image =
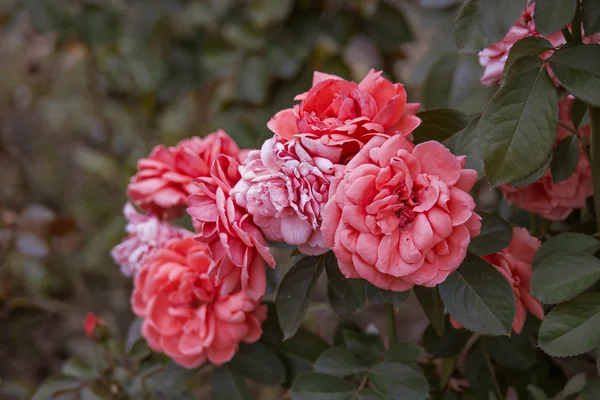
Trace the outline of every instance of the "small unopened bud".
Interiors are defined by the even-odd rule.
[[[87,335],[91,338],[97,341],[102,342],[109,338],[109,331],[104,320],[93,313],[87,313],[84,323],[84,328]]]

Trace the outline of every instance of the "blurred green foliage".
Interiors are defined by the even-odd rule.
[[[61,363],[73,354],[92,363],[96,349],[82,334],[84,312],[95,311],[114,329],[124,335],[131,320],[128,298],[132,282],[122,277],[108,255],[111,248],[123,237],[124,221],[120,211],[126,199],[125,188],[139,158],[145,156],[157,143],[172,145],[192,135],[202,136],[223,127],[242,147],[255,147],[271,135],[265,124],[276,111],[292,106],[294,96],[309,89],[314,69],[359,81],[370,68],[382,69],[392,80],[407,83],[411,101],[424,101],[424,108],[451,107],[467,113],[478,112],[489,94],[478,85],[480,71],[475,54],[456,55],[452,34],[455,1],[449,0],[95,0],[1,0],[0,9],[0,326],[0,398],[27,398],[42,379],[60,370]],[[433,73],[421,84],[430,69]]]

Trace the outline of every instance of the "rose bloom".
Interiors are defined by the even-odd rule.
[[[219,155],[211,168],[210,175],[195,180],[199,192],[190,195],[188,213],[196,220],[198,235],[196,239],[209,244],[212,256],[215,261],[209,272],[220,286],[222,294],[232,293],[242,288],[248,297],[255,300],[263,296],[266,289],[266,277],[265,262],[273,268],[276,264],[269,250],[267,243],[258,227],[254,224],[252,215],[244,208],[235,203],[230,193],[231,189],[241,178],[238,168],[239,164],[235,159],[224,155]]]
[[[480,82],[488,86],[492,86],[498,84],[501,80],[503,72],[509,53],[511,47],[519,40],[531,36],[542,36],[537,30],[533,19],[534,7],[532,4],[523,13],[501,41],[490,46],[479,52],[479,63],[486,68]],[[559,31],[545,37],[555,48],[566,43],[563,34]],[[595,34],[583,38],[583,43],[600,43],[600,35]],[[552,55],[554,51],[550,50],[540,55],[541,58],[546,59]],[[547,66],[550,75],[557,86],[561,86],[552,72]]]
[[[124,208],[123,212],[128,222],[125,229],[128,235],[123,241],[111,250],[111,255],[115,263],[119,265],[123,274],[127,276],[133,276],[149,256],[162,247],[172,238],[180,238],[193,235],[192,233],[184,229],[176,227],[164,222],[153,216],[149,216],[138,213],[134,207],[128,202]]]
[[[541,245],[540,241],[534,237],[524,228],[513,228],[513,233],[511,242],[506,248],[496,253],[481,257],[494,266],[507,280],[511,284],[516,301],[516,312],[512,327],[517,334],[521,332],[525,322],[528,311],[539,319],[544,319],[544,311],[541,303],[530,294],[530,282],[532,275],[532,264],[535,253]],[[450,317],[451,324],[457,329],[464,327],[457,321]]]
[[[516,188],[507,184],[499,187],[510,204],[514,204],[526,210],[540,215],[549,220],[563,220],[575,209],[586,207],[586,199],[593,195],[593,187],[591,167],[580,143],[579,148],[579,158],[575,172],[566,180],[556,183],[552,180],[550,168],[547,169],[542,178],[531,184]],[[559,101],[559,121],[573,130],[575,130],[572,120],[571,109],[574,99],[571,95]],[[559,124],[556,143],[573,133]],[[580,135],[589,137],[591,127],[587,125],[579,128]]]
[[[344,168],[340,165],[335,165],[328,159],[311,155],[296,141],[286,141],[276,135],[264,143],[261,150],[252,151],[241,168],[241,179],[231,191],[231,195],[239,205],[247,209],[253,217],[254,221],[268,240],[296,245],[301,252],[312,255],[322,254],[328,250],[323,242],[320,230],[323,209],[328,199],[330,184],[334,177],[335,169]]]
[[[291,108],[280,111],[269,121],[268,126],[274,133],[286,140],[299,139],[308,152],[315,156],[327,158],[334,163],[345,163],[371,138],[377,136],[387,137],[399,133],[407,135],[419,125],[421,120],[415,115],[420,105],[416,103],[407,103],[407,96],[403,85],[399,83],[394,84],[381,76],[382,72],[371,70],[359,84],[347,81],[337,76],[318,72],[314,73],[312,89],[295,97],[300,103]]]
[[[240,342],[255,343],[262,334],[261,324],[267,317],[267,307],[258,301],[251,300],[242,292],[232,295],[224,295],[220,286],[209,272],[213,263],[207,245],[190,238],[172,240],[168,245],[149,258],[136,276],[131,301],[134,313],[143,319],[141,333],[152,350],[166,354],[179,364],[188,368],[196,368],[208,360],[216,365],[220,365],[230,360],[236,352]]]
[[[188,196],[198,189],[192,182],[195,178],[208,175],[212,164],[220,153],[234,157],[239,157],[240,150],[235,142],[221,129],[203,138],[195,137],[181,141],[176,146],[167,148],[161,145],[156,146],[148,157],[138,161],[138,172],[131,178],[127,192],[131,201],[138,205],[148,213],[165,220],[175,219],[184,214]]]
[[[480,217],[473,210],[476,204],[468,192],[477,180],[476,170],[464,169],[465,157],[456,157],[440,143],[432,141],[414,145],[400,135],[387,138],[375,137],[348,163],[338,186],[334,188],[324,211],[322,230],[324,242],[335,251],[340,269],[347,278],[363,278],[378,287],[395,291],[406,291],[416,284],[431,287],[443,282],[464,260],[471,237],[479,234],[481,226]]]

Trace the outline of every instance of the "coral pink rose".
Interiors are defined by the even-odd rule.
[[[513,228],[513,232],[512,239],[508,247],[496,253],[481,257],[494,266],[507,280],[511,284],[516,301],[516,312],[512,327],[516,333],[520,333],[524,325],[528,311],[539,319],[544,319],[544,311],[541,303],[530,294],[530,282],[532,275],[532,264],[535,253],[541,245],[540,241],[534,237],[524,228]],[[450,317],[451,324],[457,329],[464,327],[459,322]]]
[[[586,199],[593,195],[593,187],[591,167],[580,143],[579,148],[579,159],[575,172],[566,180],[556,183],[552,180],[550,168],[548,168],[542,178],[531,184],[521,187],[513,187],[509,185],[502,185],[500,188],[508,202],[531,212],[539,214],[545,218],[552,220],[563,220],[575,209],[585,207]],[[574,100],[572,96],[568,96],[559,101],[559,121],[570,129],[575,130],[572,120],[571,109]],[[566,127],[558,125],[557,143],[562,139],[573,134]],[[589,137],[591,127],[587,125],[579,128],[580,136]]]
[[[498,84],[501,80],[503,72],[511,47],[518,41],[526,37],[533,36],[542,36],[536,29],[533,17],[534,5],[530,5],[523,13],[501,41],[490,46],[479,52],[479,63],[486,68],[480,82],[486,85],[491,86]],[[566,42],[562,33],[558,31],[545,38],[555,47],[565,44]],[[600,35],[596,34],[582,38],[584,43],[600,43]],[[547,68],[550,75],[557,86],[561,86],[558,81],[548,66]],[[552,50],[541,54],[540,58],[547,59],[553,54]]]
[[[347,278],[363,278],[380,288],[403,292],[416,284],[431,287],[443,282],[461,263],[466,255],[471,237],[478,235],[481,227],[480,217],[473,210],[476,204],[468,193],[477,180],[476,170],[464,169],[465,157],[456,157],[440,143],[432,141],[414,145],[398,134],[388,139],[379,137],[373,138],[347,165],[337,188],[332,188],[332,193],[324,211],[322,230],[324,241],[336,254],[340,269]]]
[[[315,255],[324,253],[329,249],[324,245],[320,230],[323,209],[328,199],[330,184],[334,178],[335,170],[344,167],[335,165],[328,159],[311,155],[296,141],[286,141],[275,135],[264,143],[260,151],[256,150],[251,152],[241,170],[241,179],[230,192],[236,203],[248,210],[257,225],[268,240],[295,245],[305,254]]]
[[[155,215],[164,220],[171,220],[177,218],[184,214],[188,196],[198,189],[192,182],[195,178],[208,175],[212,164],[219,154],[223,154],[236,157],[240,154],[240,150],[234,141],[221,129],[203,138],[193,137],[182,141],[173,147],[166,148],[161,145],[155,147],[149,157],[138,161],[138,172],[131,178],[127,192],[130,199],[149,214]]]
[[[390,136],[398,133],[407,135],[422,122],[415,114],[419,107],[419,103],[407,103],[407,96],[403,85],[399,83],[394,84],[381,76],[382,72],[371,70],[359,84],[347,81],[337,76],[318,72],[314,72],[313,87],[307,92],[295,97],[302,102],[292,108],[280,111],[269,121],[268,126],[274,133],[287,140],[297,137],[312,155],[327,158],[334,163],[345,163],[373,136]]]
[[[149,258],[136,276],[131,302],[134,313],[143,319],[141,333],[152,350],[166,354],[179,364],[188,368],[196,368],[208,360],[215,364],[220,365],[230,360],[236,352],[241,341],[251,343],[258,340],[262,334],[261,323],[266,319],[267,309],[265,305],[250,299],[242,292],[232,295],[224,295],[220,286],[209,272],[213,262],[209,254],[208,246],[191,238],[172,240],[168,245]]]
[[[130,203],[126,203],[123,212],[128,222],[125,229],[129,236],[111,250],[111,255],[115,263],[119,265],[123,274],[127,276],[133,276],[143,264],[148,257],[161,248],[172,238],[180,238],[193,235],[192,233],[184,229],[175,227],[159,220],[153,216],[148,216],[138,213]]]
[[[264,295],[266,288],[266,277],[265,262],[273,268],[275,263],[263,235],[246,209],[236,204],[230,194],[232,187],[240,180],[239,165],[235,159],[221,154],[212,165],[209,177],[198,178],[195,182],[199,188],[198,192],[190,196],[188,212],[196,221],[199,235],[195,238],[209,244],[212,256],[215,261],[209,272],[220,286],[222,295],[238,291],[240,286],[251,299],[258,299]]]

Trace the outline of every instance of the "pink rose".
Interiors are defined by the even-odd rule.
[[[231,189],[240,180],[239,165],[235,159],[224,155],[219,155],[213,164],[209,176],[200,178],[194,181],[200,189],[189,197],[188,213],[196,220],[198,235],[196,239],[209,244],[211,254],[215,262],[209,271],[221,289],[221,294],[227,294],[239,290],[240,285],[249,298],[256,300],[264,295],[266,288],[266,277],[265,262],[274,268],[275,262],[261,232],[246,209],[235,203],[230,193]]]
[[[324,218],[321,229],[325,243],[333,249],[338,259],[340,269],[347,278],[363,278],[380,288],[403,292],[416,284],[431,287],[440,283],[462,263],[472,236],[478,235],[481,227],[480,218],[473,210],[476,204],[468,193],[477,180],[476,170],[464,169],[465,157],[456,157],[439,142],[429,141],[415,146],[398,134],[388,139],[380,137],[373,138],[347,165],[337,188],[333,187],[324,211]]]
[[[511,284],[516,301],[516,312],[512,327],[517,334],[520,333],[524,325],[528,311],[539,319],[544,319],[544,311],[542,306],[539,301],[530,294],[530,282],[532,275],[532,264],[535,253],[541,245],[540,241],[534,237],[524,228],[513,228],[513,233],[511,242],[506,248],[496,253],[481,257],[494,266],[507,280]],[[459,322],[450,317],[451,324],[457,329],[464,327]]]
[[[542,178],[531,184],[521,187],[513,187],[509,185],[502,185],[500,188],[508,202],[531,212],[539,214],[549,220],[563,220],[575,209],[585,207],[586,199],[593,195],[593,188],[591,167],[580,143],[579,145],[579,160],[575,172],[567,179],[558,183],[554,183],[551,176],[550,168],[548,168]],[[573,130],[575,130],[572,120],[571,111],[572,104],[574,100],[572,96],[568,96],[559,101],[559,121]],[[567,129],[559,124],[556,144],[562,139],[573,134]],[[591,127],[587,125],[579,128],[580,136],[589,137]]]
[[[301,100],[301,103],[277,113],[267,124],[270,130],[288,141],[297,137],[312,155],[326,158],[335,163],[345,163],[371,138],[375,136],[389,137],[396,134],[409,135],[422,121],[415,115],[420,105],[416,103],[407,103],[407,96],[403,85],[399,83],[394,84],[381,76],[382,72],[371,70],[359,84],[347,81],[337,76],[318,72],[314,72],[313,87],[307,92],[296,96],[295,100]]]
[[[148,259],[135,278],[131,302],[134,313],[143,319],[141,333],[152,350],[166,354],[179,364],[187,368],[196,368],[208,360],[215,364],[220,365],[230,360],[236,352],[241,341],[251,343],[258,340],[262,334],[261,324],[266,318],[267,308],[258,301],[251,300],[242,292],[232,295],[224,295],[220,286],[209,272],[213,262],[209,254],[208,246],[191,238],[172,240],[167,246]]]
[[[155,147],[149,157],[138,161],[138,171],[131,179],[127,191],[129,198],[147,212],[165,220],[175,219],[183,215],[189,195],[198,189],[192,182],[195,178],[208,175],[212,164],[219,154],[223,154],[236,157],[240,154],[240,150],[234,141],[221,129],[203,138],[194,137],[182,141],[173,147],[166,148],[161,145]]]
[[[536,29],[533,17],[534,11],[534,5],[530,5],[524,12],[501,41],[490,46],[479,52],[479,63],[486,68],[480,82],[488,86],[492,86],[498,84],[501,80],[503,72],[511,47],[518,41],[526,37],[533,36],[543,37]],[[545,37],[555,48],[566,43],[564,37],[560,31]],[[600,43],[600,35],[596,34],[582,38],[584,43]],[[548,65],[547,67],[548,71],[556,86],[561,86]],[[552,49],[540,55],[541,59],[548,59],[553,53]]]
[[[175,227],[161,221],[153,216],[148,216],[138,213],[130,203],[126,203],[123,212],[128,222],[125,229],[129,236],[111,250],[111,255],[116,264],[120,265],[121,271],[125,276],[133,276],[144,263],[146,259],[156,251],[165,246],[167,242],[173,238],[180,238],[193,235],[192,233],[184,229]]]
[[[315,255],[324,253],[329,249],[324,245],[320,230],[323,209],[328,199],[330,183],[333,178],[336,168],[344,168],[339,165],[335,165],[328,159],[311,155],[296,141],[286,141],[276,135],[264,143],[261,150],[252,151],[241,168],[241,179],[231,191],[231,195],[239,205],[247,209],[253,217],[254,221],[268,240],[295,245],[305,254]]]

